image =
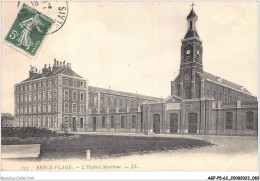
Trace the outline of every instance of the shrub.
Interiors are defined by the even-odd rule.
[[[1,130],[1,136],[4,137],[18,137],[22,138],[35,137],[53,137],[57,136],[57,133],[55,131],[47,130],[46,128],[42,128],[28,127],[2,127]]]

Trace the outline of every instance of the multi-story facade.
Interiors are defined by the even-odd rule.
[[[147,134],[152,133],[179,133],[202,134],[243,135],[257,135],[258,115],[257,98],[250,93],[246,88],[217,76],[208,73],[203,70],[203,49],[202,42],[196,29],[196,22],[198,18],[193,9],[187,17],[188,29],[186,35],[182,41],[181,52],[180,71],[176,79],[171,82],[171,96],[164,100],[159,98],[95,87],[88,86],[87,81],[73,71],[70,65],[63,62],[54,61],[53,67],[45,65],[41,73],[38,73],[35,67],[31,67],[29,74],[29,78],[20,83],[15,85],[15,114],[18,126],[29,126],[46,127],[53,130],[72,131],[93,131],[116,132],[142,132]]]
[[[143,124],[144,125],[142,117],[142,103],[147,102],[151,103],[152,102],[163,101],[161,99],[154,97],[147,96],[125,92],[108,89],[101,88],[89,86],[88,91],[89,89],[89,112],[88,117],[89,115],[89,121],[86,126],[88,127],[87,131],[93,131],[126,132],[144,132]]]
[[[208,134],[241,135],[257,135],[258,115],[257,98],[250,93],[247,89],[241,86],[217,76],[208,73],[203,70],[203,49],[202,42],[196,29],[196,22],[198,18],[193,8],[187,17],[188,29],[184,39],[182,39],[181,54],[181,61],[179,74],[174,81],[171,82],[171,96],[166,99],[163,103],[144,104],[143,114],[148,126],[147,133],[151,132],[162,133],[175,133]]]
[[[65,64],[65,61],[61,62],[54,60],[54,65],[48,67],[45,63],[42,73],[38,72],[36,67],[31,67],[29,74],[29,78],[15,85],[15,114],[18,122],[18,126],[27,126],[44,127],[56,130],[61,130],[61,128],[68,128],[79,123],[84,124],[86,119],[87,99],[87,81],[73,71],[70,64]]]

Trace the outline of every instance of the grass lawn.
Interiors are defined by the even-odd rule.
[[[202,140],[198,140],[185,138],[177,138],[155,137],[138,137],[124,136],[102,135],[80,135],[80,138],[75,140],[67,140],[55,141],[49,142],[41,147],[42,159],[52,159],[75,158],[85,158],[85,153],[87,149],[91,150],[91,158],[100,158],[118,156],[127,155],[137,153],[141,154],[149,152],[158,151],[172,150],[179,149],[183,148],[188,149],[205,146],[212,145],[211,143]]]

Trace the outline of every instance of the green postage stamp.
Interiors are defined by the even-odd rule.
[[[38,11],[30,7],[25,4],[24,3],[14,22],[5,39],[5,41],[18,48],[27,54],[31,56],[35,56],[45,37],[54,22],[52,19],[44,15]]]

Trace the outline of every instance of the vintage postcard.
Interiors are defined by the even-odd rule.
[[[1,171],[80,171],[85,172],[102,171],[258,171],[258,60],[257,53],[258,47],[257,2],[134,2],[106,2],[44,1],[9,2],[1,1],[2,49],[1,60],[2,86],[1,113]],[[238,174],[221,178],[211,174],[206,179],[212,180],[221,179],[241,179]],[[245,176],[242,179],[259,180],[258,174]]]

